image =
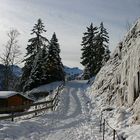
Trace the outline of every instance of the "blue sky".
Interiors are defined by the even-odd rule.
[[[0,9],[0,50],[4,49],[3,48],[3,44],[8,40],[6,34],[10,28],[14,28],[18,29],[21,34],[19,39],[23,55],[26,53],[25,47],[26,49],[27,42],[30,37],[30,32],[33,26],[36,22],[38,18],[42,18],[47,31],[46,36],[49,40],[55,31],[59,40],[61,51],[61,55],[64,65],[71,66],[77,66],[82,68],[82,65],[80,63],[81,51],[81,46],[80,46],[82,39],[83,34],[86,30],[86,27],[90,25],[91,22],[93,22],[93,25],[98,26],[102,20],[109,33],[110,39],[110,48],[112,52],[119,41],[123,38],[124,34],[127,30],[126,26],[127,22],[132,23],[140,16],[140,0],[1,0]]]

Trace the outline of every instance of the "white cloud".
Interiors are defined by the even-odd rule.
[[[86,31],[86,26],[89,26],[90,22],[94,22],[94,25],[99,25],[101,21],[104,21],[110,35],[110,47],[112,51],[116,45],[122,38],[124,32],[126,31],[125,26],[127,21],[133,22],[139,15],[139,10],[140,4],[139,0],[119,0],[115,1],[109,0],[103,1],[105,0],[45,0],[1,0],[0,11],[0,48],[2,51],[2,45],[6,40],[6,32],[11,27],[17,28],[21,33],[21,37],[20,37],[22,45],[23,52],[25,52],[25,48],[28,40],[30,36],[30,32],[34,24],[38,18],[42,18],[47,30],[46,34],[50,39],[53,32],[56,32],[59,42],[61,46],[62,52],[61,56],[65,65],[78,65],[81,67],[80,63],[81,49],[80,45],[82,38],[82,33]]]

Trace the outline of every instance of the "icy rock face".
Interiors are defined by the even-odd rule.
[[[92,86],[92,89],[91,87],[93,93],[99,96],[102,96],[104,99],[102,104],[107,103],[110,105],[123,106],[131,106],[139,96],[140,90],[140,19],[139,19],[126,35],[123,41],[119,43],[115,50],[110,59],[106,64],[100,71],[96,77],[95,81]]]

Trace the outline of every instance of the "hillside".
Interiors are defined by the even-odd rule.
[[[102,110],[109,107],[114,108],[114,110],[105,114],[105,116],[109,121],[112,126],[118,129],[119,127],[119,131],[123,133],[125,138],[132,140],[132,137],[128,137],[128,135],[134,135],[135,139],[139,139],[138,135],[139,133],[138,128],[139,130],[139,125],[135,127],[134,128],[135,125],[140,123],[140,99],[139,95],[140,91],[140,19],[139,19],[125,36],[122,42],[119,43],[113,54],[110,59],[106,64],[100,71],[96,77],[95,81],[94,82],[88,90],[88,94],[90,95],[92,100],[95,100],[97,108],[101,110]],[[130,131],[134,130],[135,131],[131,133],[129,132],[125,132],[127,128]],[[130,126],[134,126],[132,128],[132,130]]]

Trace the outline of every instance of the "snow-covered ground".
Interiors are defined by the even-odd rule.
[[[19,120],[19,119],[14,122],[8,121],[1,121],[0,124],[0,140],[82,140],[100,140],[100,137],[98,124],[99,120],[96,116],[97,115],[92,116],[90,115],[92,110],[90,109],[95,107],[90,104],[90,99],[87,97],[85,93],[86,83],[82,81],[73,81],[67,83],[60,96],[60,102],[58,107],[56,111],[52,112],[47,112],[43,114],[40,116],[25,120]],[[96,114],[93,110],[92,114],[93,112]]]
[[[112,140],[113,138],[113,132],[112,128],[116,130],[117,132],[116,138],[117,140],[140,140],[140,127],[139,123],[134,123],[134,117],[132,107],[119,106],[117,107],[115,103],[115,102],[110,105],[104,102],[106,102],[106,98],[108,98],[103,94],[99,95],[94,91],[93,93],[93,90],[91,86],[89,86],[86,90],[86,94],[89,98],[91,102],[90,103],[95,106],[92,109],[91,107],[91,111],[90,115],[93,116],[94,113],[94,111],[96,116],[100,116],[101,115],[101,111],[103,112],[102,119],[102,120],[105,119],[109,125],[106,125],[105,134],[105,140]],[[119,139],[117,137],[118,134],[119,138]],[[110,126],[112,127],[110,128],[109,126]],[[90,117],[93,118],[95,117]],[[102,122],[103,124],[103,121]]]
[[[101,109],[104,106],[100,106],[104,99],[100,96],[98,96],[92,92],[92,88],[87,86],[87,81],[71,81],[67,82],[59,97],[60,99],[59,105],[55,111],[46,111],[38,116],[28,119],[21,119],[17,118],[14,122],[8,121],[0,121],[0,140],[102,140],[102,133],[99,133],[99,129]],[[131,114],[131,110],[123,108],[119,109],[120,108],[116,108],[111,111],[104,111],[103,115],[107,120],[111,127],[116,129],[119,136],[123,135],[122,136],[126,138],[126,140],[140,140],[140,125],[136,124],[132,126],[128,124],[128,120],[126,120]],[[113,134],[111,129],[106,128],[105,140],[112,140],[112,136]]]

